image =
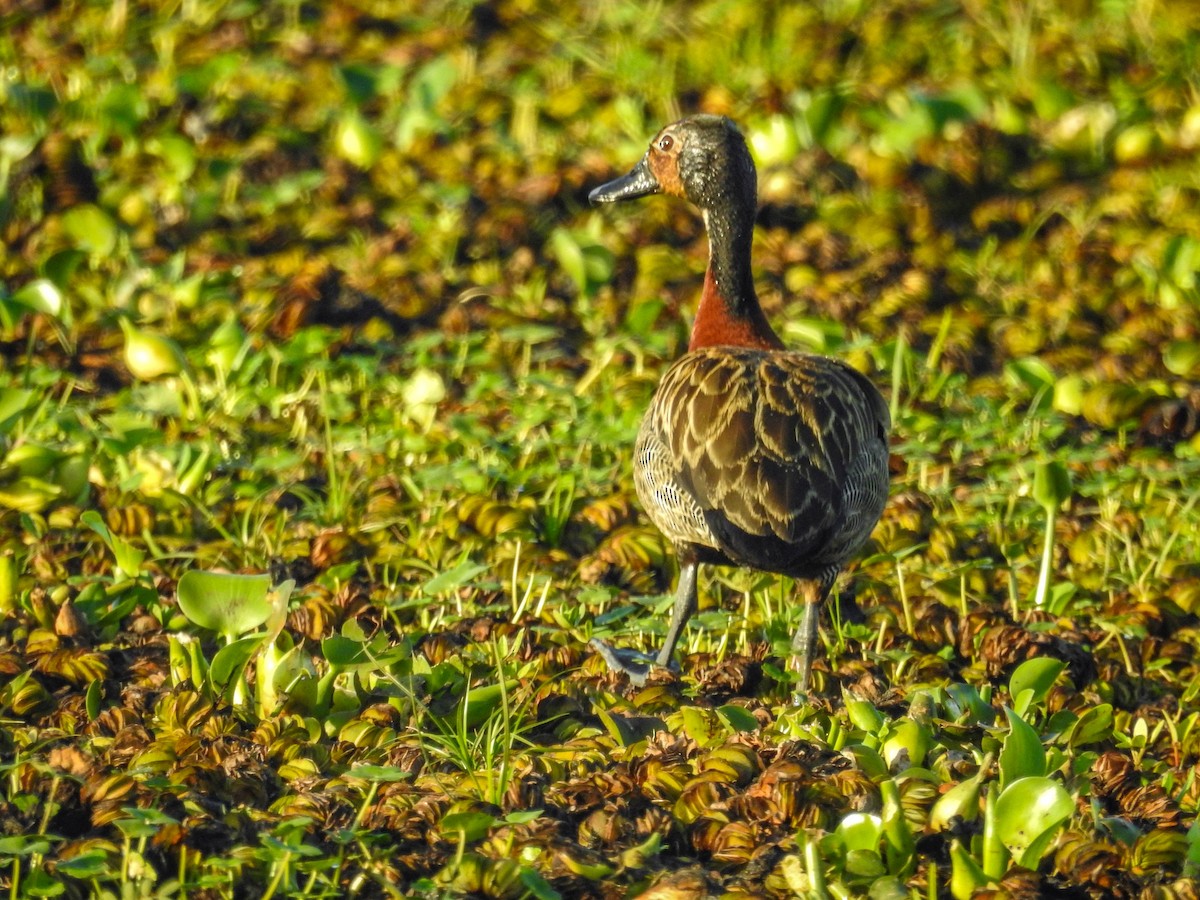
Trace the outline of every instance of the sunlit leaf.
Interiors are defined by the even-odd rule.
[[[1060,828],[1074,810],[1074,801],[1058,781],[1043,777],[1025,777],[1012,782],[1001,793],[997,801],[996,820],[998,834],[1018,865],[1034,870]]]
[[[117,225],[109,214],[93,204],[81,204],[67,211],[63,216],[63,227],[67,235],[71,237],[77,247],[95,256],[107,256],[115,250],[118,234]]]
[[[1006,707],[1005,712],[1009,721],[1010,731],[1004,742],[999,755],[999,764],[1002,787],[1029,776],[1044,776],[1046,772],[1046,754],[1038,733],[1014,711]]]
[[[193,623],[217,632],[229,638],[252,630],[264,624],[272,614],[273,607],[269,597],[271,582],[270,575],[249,575],[188,570],[178,581],[177,591],[180,608]]]

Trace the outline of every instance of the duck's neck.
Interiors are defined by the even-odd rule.
[[[753,209],[743,210],[728,208],[721,211],[704,210],[704,216],[709,240],[710,254],[702,295],[693,326],[689,343],[689,351],[711,346],[738,346],[765,349],[780,349],[784,346],[765,318],[754,289],[751,265]]]

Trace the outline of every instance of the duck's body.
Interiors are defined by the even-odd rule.
[[[635,450],[634,477],[637,493],[650,518],[674,546],[680,565],[680,579],[668,635],[654,663],[668,666],[683,627],[696,607],[696,567],[703,563],[742,566],[798,578],[807,610],[793,645],[801,664],[801,689],[806,689],[818,609],[843,565],[862,547],[881,514],[888,490],[888,408],[874,384],[847,364],[827,357],[787,351],[763,315],[754,290],[750,267],[750,244],[756,204],[755,171],[743,138],[728,118],[695,115],[662,129],[639,165],[626,176],[592,191],[591,200],[605,202],[664,192],[687,198],[702,209],[710,238],[710,261],[688,351],[664,375],[641,426]],[[611,665],[640,683],[649,667],[602,643],[594,642]]]

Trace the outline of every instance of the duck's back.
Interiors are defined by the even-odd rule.
[[[891,421],[883,398],[867,378],[841,361],[807,354],[728,347],[710,347],[686,354],[667,371],[643,421],[636,444],[634,473],[637,492],[652,521],[677,548],[707,561],[731,563],[801,577],[830,577],[863,545],[880,516],[888,490],[887,439]]]

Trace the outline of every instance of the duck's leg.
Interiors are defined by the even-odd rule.
[[[671,619],[663,646],[653,661],[648,655],[636,651],[619,650],[598,639],[592,639],[590,643],[601,655],[612,670],[625,673],[633,685],[640,686],[645,683],[652,665],[669,667],[684,626],[697,607],[697,563],[681,561],[680,575],[675,595]]]
[[[832,585],[822,580],[807,579],[800,582],[800,589],[804,605],[804,609],[801,623],[793,638],[792,645],[794,664],[799,670],[798,694],[807,694],[811,672],[812,654],[817,642],[819,610]]]
[[[697,572],[698,564],[694,561],[681,561],[679,578],[672,612],[672,616],[664,643],[656,660],[656,664],[663,667],[669,666],[684,626],[697,607]]]

